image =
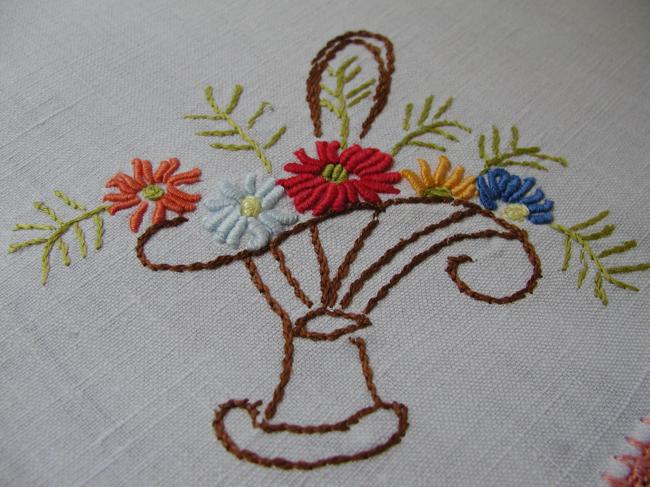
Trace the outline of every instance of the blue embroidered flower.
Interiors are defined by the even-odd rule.
[[[247,250],[254,250],[264,247],[274,235],[280,232],[287,226],[294,224],[299,217],[294,213],[274,208],[284,195],[284,188],[276,184],[275,178],[267,178],[258,185],[255,174],[251,173],[246,176],[243,188],[226,181],[219,184],[217,197],[205,200],[204,204],[210,213],[203,220],[203,226],[214,234],[214,238],[220,243],[224,243],[233,248],[238,248],[243,237],[248,234],[246,245]]]
[[[553,222],[553,216],[552,212],[554,204],[552,200],[545,199],[543,191],[537,187],[532,194],[527,194],[535,186],[536,180],[532,177],[527,177],[522,180],[519,176],[512,175],[506,170],[499,167],[488,170],[487,177],[481,175],[477,180],[480,201],[485,208],[493,211],[497,209],[499,200],[507,203],[505,207],[501,209],[500,214],[510,220],[521,221],[526,217],[532,224],[547,224]]]

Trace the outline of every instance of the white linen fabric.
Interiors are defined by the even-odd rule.
[[[641,289],[636,294],[606,285],[611,303],[605,308],[593,295],[591,274],[582,290],[575,289],[576,262],[567,274],[560,271],[564,248],[561,236],[546,226],[524,225],[541,259],[544,274],[532,296],[504,307],[478,302],[460,293],[444,271],[446,256],[437,257],[410,275],[372,314],[373,326],[363,332],[381,396],[408,404],[410,428],[399,446],[368,460],[309,471],[272,470],[238,460],[217,443],[211,425],[214,408],[231,398],[269,399],[279,373],[282,345],[280,323],[251,284],[242,264],[196,273],[155,273],[141,266],[134,253],[135,239],[124,212],[107,216],[104,248],[81,259],[71,240],[72,265],[65,269],[54,252],[49,283],[39,283],[40,253],[36,247],[0,257],[0,486],[435,486],[596,486],[641,416],[650,413],[650,278],[642,273],[628,276]],[[4,0],[0,3],[0,242],[4,248],[21,237],[10,230],[15,222],[43,221],[31,206],[33,201],[55,202],[52,191],[59,188],[89,206],[100,200],[105,182],[117,171],[129,172],[134,156],[157,161],[178,156],[184,168],[201,167],[202,183],[187,188],[209,196],[220,179],[237,180],[262,166],[251,152],[218,152],[193,133],[212,126],[182,119],[185,113],[207,113],[202,91],[208,83],[224,101],[236,83],[244,84],[241,113],[252,113],[262,99],[275,106],[256,126],[265,138],[285,122],[289,131],[269,153],[277,178],[297,148],[315,151],[304,86],[311,59],[327,40],[348,30],[366,29],[389,36],[396,48],[396,68],[389,103],[363,144],[387,149],[402,136],[403,106],[435,93],[437,100],[457,98],[449,114],[475,130],[449,146],[449,159],[475,175],[482,166],[475,147],[478,134],[518,124],[524,142],[569,159],[568,169],[552,164],[549,173],[516,172],[535,176],[555,205],[555,221],[571,225],[608,208],[618,229],[610,244],[637,238],[639,249],[621,256],[620,263],[650,261],[650,36],[650,3],[643,1],[440,0],[355,2],[302,1]],[[335,417],[359,389],[357,365],[340,339],[327,350],[305,347],[305,365],[295,372],[287,391],[304,391],[288,408],[293,418]],[[526,261],[508,254],[500,242],[466,250],[479,260],[461,271],[474,288],[499,293],[529,276]],[[202,209],[175,236],[152,243],[152,256],[173,261],[206,260],[224,251],[199,225]],[[379,228],[366,258],[379,257],[384,239],[401,224],[426,221],[427,213],[413,210],[400,221]],[[261,259],[259,267],[271,289],[286,287],[282,275]],[[434,155],[409,148],[398,155],[396,168],[416,167],[415,157]],[[345,226],[330,225],[326,238],[331,249],[350,232]],[[301,278],[315,295],[319,279],[305,267]],[[324,113],[326,140],[337,138],[336,124]],[[363,115],[361,110],[353,116],[353,142]],[[412,191],[404,181],[399,187],[405,195]],[[278,455],[290,447],[277,443]]]

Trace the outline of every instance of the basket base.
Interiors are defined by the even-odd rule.
[[[397,402],[387,403],[382,401],[362,409],[339,422],[305,426],[287,423],[270,423],[265,420],[258,420],[260,401],[254,402],[244,400],[231,400],[219,406],[215,413],[213,424],[215,434],[226,450],[242,460],[268,467],[308,470],[341,463],[369,458],[387,450],[400,442],[408,427],[408,408],[403,404]],[[226,426],[226,419],[230,412],[237,409],[243,410],[250,416],[252,429],[271,435],[283,433],[283,445],[290,444],[292,439],[300,434],[301,448],[305,445],[304,438],[308,438],[307,447],[310,451],[323,451],[322,455],[316,454],[315,459],[291,458],[266,454],[241,447],[231,435]],[[372,435],[363,434],[364,425],[369,422],[374,414],[388,411],[393,414],[398,423],[382,424],[380,433],[373,430]],[[255,446],[260,445],[260,450],[269,450],[263,446],[265,436],[256,436]],[[372,439],[371,446],[358,446],[360,436],[367,443],[370,435]],[[330,434],[336,434],[336,440],[328,445],[323,439]],[[345,451],[344,455],[326,452],[331,449],[335,443],[334,451]]]

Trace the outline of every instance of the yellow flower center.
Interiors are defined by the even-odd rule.
[[[163,189],[158,186],[153,184],[147,186],[142,190],[142,194],[144,198],[151,201],[155,201],[163,197],[165,193]]]
[[[331,182],[338,183],[345,182],[348,178],[348,173],[346,169],[340,164],[330,164],[332,163],[326,165],[321,175],[327,180]]]
[[[256,217],[260,214],[262,209],[261,200],[254,196],[246,196],[241,202],[240,207],[240,211],[242,215],[250,217]]]
[[[507,219],[511,221],[523,221],[529,214],[529,210],[525,205],[517,203],[513,203],[505,206],[501,212],[503,216]]]

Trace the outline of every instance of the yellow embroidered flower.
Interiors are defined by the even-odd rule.
[[[464,173],[464,166],[455,167],[448,176],[451,164],[447,157],[443,155],[438,157],[439,162],[433,174],[430,165],[426,160],[418,159],[420,167],[420,176],[411,170],[405,169],[401,171],[402,176],[407,180],[419,196],[452,196],[459,199],[468,200],[476,195],[476,176],[468,176],[463,179]]]

